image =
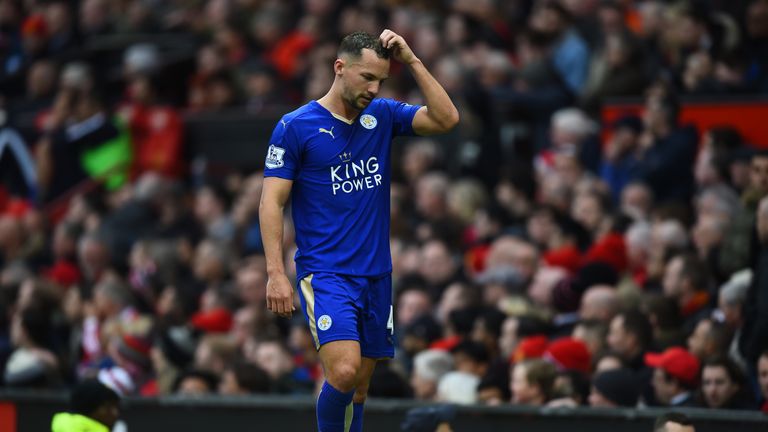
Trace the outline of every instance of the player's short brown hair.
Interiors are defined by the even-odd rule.
[[[375,52],[378,57],[384,59],[389,59],[390,55],[390,51],[383,46],[380,39],[377,37],[365,32],[354,32],[344,37],[341,42],[337,54],[340,57],[345,54],[358,59],[362,54],[362,49],[370,49]]]

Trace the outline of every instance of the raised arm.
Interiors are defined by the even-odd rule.
[[[290,317],[294,309],[293,296],[293,288],[285,273],[283,258],[283,218],[285,205],[289,197],[293,181],[275,177],[268,177],[264,179],[259,209],[260,227],[265,253],[268,277],[266,291],[267,309],[283,317]]]
[[[382,32],[380,38],[385,48],[391,49],[392,57],[403,64],[407,65],[426,101],[426,105],[418,110],[413,120],[412,126],[417,135],[430,135],[448,132],[459,123],[459,113],[447,93],[408,46],[403,37],[387,29]]]

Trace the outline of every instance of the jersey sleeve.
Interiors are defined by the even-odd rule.
[[[277,177],[294,181],[298,173],[301,152],[300,143],[295,132],[294,126],[284,118],[279,121],[274,130],[270,139],[265,162],[264,177]]]
[[[391,100],[388,101],[393,114],[393,136],[411,136],[415,135],[412,125],[416,112],[422,107],[419,105],[413,105],[402,102]]]

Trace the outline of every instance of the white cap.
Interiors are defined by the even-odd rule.
[[[437,400],[439,401],[467,405],[477,403],[477,387],[480,380],[477,376],[464,372],[453,371],[446,374],[439,380],[437,391]]]

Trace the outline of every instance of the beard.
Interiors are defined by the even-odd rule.
[[[344,99],[347,104],[352,107],[356,109],[361,111],[367,107],[371,102],[373,98],[372,96],[370,97],[364,92],[356,94],[349,94],[345,95]]]

